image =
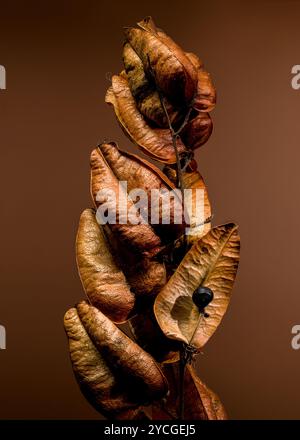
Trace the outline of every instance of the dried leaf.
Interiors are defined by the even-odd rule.
[[[179,358],[179,346],[177,341],[173,341],[167,338],[166,337],[160,328],[154,316],[152,304],[142,314],[138,314],[129,321],[129,325],[136,342],[147,352],[153,356],[156,361],[160,363],[167,362],[176,362]]]
[[[116,375],[125,376],[129,390],[129,395],[136,399],[142,404],[150,400],[161,398],[166,394],[168,389],[167,382],[159,367],[152,357],[144,351],[98,310],[94,307],[89,305],[85,302],[82,302],[77,305],[77,309],[79,317],[86,330],[98,351],[100,352],[111,370]]]
[[[81,214],[76,242],[76,255],[79,274],[85,291],[91,303],[112,320],[119,323],[127,320],[134,306],[135,300],[134,294],[132,293],[123,273],[113,257],[102,227],[97,223],[95,215],[92,210],[88,209]]]
[[[133,142],[137,144],[146,154],[159,161],[167,163],[176,163],[176,157],[172,141],[171,133],[169,129],[151,128],[147,123],[139,111],[130,90],[127,79],[121,76],[114,75],[112,79],[112,85],[108,90],[105,98],[106,102],[113,105],[116,116],[118,120],[125,132]],[[179,138],[176,144],[180,153],[185,151],[185,146]]]
[[[169,98],[170,102],[177,104],[185,104],[189,103],[196,93],[197,81],[197,70],[181,48],[169,37],[162,31],[157,29],[151,17],[149,17],[138,23],[138,27],[132,27],[126,28],[125,33],[127,40],[133,48],[142,61],[146,74],[154,77],[157,87]]]
[[[185,369],[184,386],[184,420],[223,420],[227,419],[226,412],[218,396],[203,383],[197,375],[193,367],[189,365]],[[153,420],[177,419],[179,414],[179,395],[178,391],[179,383],[179,365],[178,364],[166,364],[162,367],[169,384],[170,392],[164,404],[153,406],[152,414]]]
[[[212,119],[210,117],[208,113],[204,113],[200,112],[197,116],[190,120],[184,128],[181,134],[181,137],[185,145],[194,150],[206,143],[211,135],[213,127]]]
[[[161,241],[149,224],[133,224],[129,222],[128,216],[128,212],[132,212],[138,219],[139,215],[132,201],[128,198],[126,190],[120,186],[118,180],[111,170],[99,148],[94,150],[91,155],[91,192],[95,205],[98,207],[104,208],[114,215],[115,219],[115,224],[110,223],[109,226],[113,232],[122,243],[134,252],[144,256],[150,257],[155,255],[161,250]],[[98,194],[101,189],[101,196]],[[112,192],[115,198],[111,197]]]
[[[156,318],[165,335],[170,338],[181,341],[198,349],[202,347],[215,331],[226,311],[238,266],[240,242],[236,224],[229,223],[225,225],[216,227],[209,232],[191,248],[185,256],[177,269],[155,300],[154,309]],[[192,296],[195,290],[202,285],[213,290],[214,299],[205,309],[205,314],[193,303]]]

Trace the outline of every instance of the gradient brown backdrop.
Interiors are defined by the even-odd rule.
[[[52,1],[0,2],[0,63],[7,68],[7,90],[0,93],[1,205],[1,277],[0,322],[7,330],[7,351],[0,351],[0,418],[98,418],[97,414],[83,398],[72,375],[62,323],[64,311],[84,296],[75,267],[74,240],[80,212],[91,204],[89,196],[89,152],[98,142],[106,138],[119,141],[123,148],[133,148],[118,127],[111,109],[103,101],[110,73],[121,70],[122,27],[149,15],[187,50],[198,53],[212,74],[218,91],[218,105],[213,114],[215,129],[210,141],[197,154],[199,165],[208,185],[216,224],[234,220],[239,224],[242,241],[241,263],[230,308],[220,328],[207,345],[197,364],[201,377],[222,397],[231,418],[300,418],[300,352],[291,350],[291,326],[300,323],[299,254],[299,229],[300,91],[293,91],[290,85],[292,65],[300,63],[300,2],[278,1],[191,1],[164,2],[160,0],[146,3],[139,1]]]

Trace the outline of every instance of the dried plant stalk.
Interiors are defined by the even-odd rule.
[[[163,170],[138,155],[121,150],[114,141],[103,143],[92,151],[90,160],[91,170],[90,188],[94,209],[86,209],[81,215],[76,243],[76,254],[79,273],[88,301],[83,301],[66,313],[64,323],[69,343],[70,356],[75,376],[82,392],[89,402],[104,416],[111,419],[221,420],[227,418],[225,410],[218,396],[201,381],[191,363],[219,326],[228,306],[238,266],[240,243],[237,226],[233,223],[212,227],[212,211],[207,189],[194,157],[194,150],[206,143],[211,136],[213,125],[210,114],[216,103],[216,92],[210,75],[204,68],[202,60],[194,53],[186,52],[177,44],[148,17],[134,26],[126,28],[123,49],[124,71],[112,77],[112,83],[106,94],[105,101],[113,107],[117,120],[130,140],[152,159],[164,164]],[[164,199],[155,205],[150,201],[155,191],[173,196],[169,201],[169,220],[165,222]],[[138,197],[146,196],[147,204],[135,204],[134,193],[137,188],[140,192]],[[116,324],[127,323],[133,338],[128,337]],[[203,211],[193,210],[198,201],[199,191],[202,195]],[[128,211],[139,221],[133,222],[128,219]],[[110,215],[116,220],[105,224]]]

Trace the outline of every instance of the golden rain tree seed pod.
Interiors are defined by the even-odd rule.
[[[148,224],[133,224],[128,221],[128,212],[138,215],[138,213],[135,209],[133,202],[129,199],[126,191],[119,184],[118,180],[107,163],[100,149],[98,148],[92,151],[90,160],[91,168],[91,194],[96,207],[103,207],[115,216],[115,224],[110,223],[109,226],[112,231],[123,244],[133,251],[140,255],[148,257],[156,255],[161,250],[161,240],[155,233],[152,227]],[[99,191],[103,192],[99,199]],[[110,198],[112,193],[115,198]]]
[[[154,82],[148,79],[144,70],[143,63],[129,43],[125,43],[123,49],[123,59],[125,70],[130,88],[133,96],[136,101],[137,106],[142,115],[159,127],[164,128],[168,128],[168,120],[161,102],[161,98]],[[164,96],[164,102],[171,124],[175,126],[183,117],[178,108],[177,110]]]
[[[106,94],[105,101],[113,106],[117,119],[127,136],[144,152],[154,159],[164,163],[176,163],[176,156],[172,141],[172,137],[169,129],[157,128],[152,128],[147,122],[138,109],[135,101],[131,93],[127,78],[122,75],[114,75],[112,79],[112,85],[108,90]],[[177,141],[177,146],[179,153],[185,153],[186,149],[180,138]]]
[[[167,393],[168,387],[167,382],[162,372],[152,357],[144,351],[130,339],[96,308],[84,302],[80,302],[76,308],[71,309],[65,314],[64,325],[69,341],[70,355],[75,376],[84,395],[99,412],[110,418],[124,418],[124,414],[128,418],[135,416],[136,412],[132,411],[138,409],[140,405],[147,404],[152,401],[161,398]]]
[[[182,202],[175,192],[175,186],[161,170],[146,160],[134,154],[129,153],[119,149],[116,143],[113,142],[100,145],[102,154],[118,180],[127,182],[128,193],[136,188],[143,190],[147,194],[148,202],[146,211],[143,216],[148,223],[152,225],[153,229],[163,242],[168,242],[174,239],[183,233],[186,225],[183,213],[179,223],[175,222],[174,216],[178,209],[182,207]],[[151,203],[153,190],[164,191],[171,194],[170,199],[170,213],[169,224],[162,224],[162,207],[160,203]],[[152,219],[158,219],[158,224],[154,224]]]
[[[181,341],[199,350],[202,348],[218,327],[227,309],[238,266],[239,259],[240,241],[236,224],[229,223],[212,229],[188,251],[175,272],[156,298],[154,306],[154,312],[157,320],[165,335],[170,338]],[[192,298],[193,294],[200,286],[207,287],[213,291],[214,298],[205,309],[205,313],[197,307]]]
[[[194,150],[198,148],[207,142],[211,135],[213,128],[213,123],[211,118],[209,114],[200,112],[192,119],[187,123],[183,130],[181,134],[181,138],[185,145]]]
[[[174,41],[161,30],[157,29],[151,17],[149,17],[138,23],[136,27],[130,27],[125,29],[125,35],[128,42],[133,48],[142,61],[146,74],[154,79],[157,87],[173,104],[186,105],[194,98],[197,88],[197,70],[185,53]]]
[[[92,304],[99,309],[114,322],[123,322],[127,320],[135,304],[135,296],[131,291],[123,273],[113,257],[102,226],[98,225],[94,212],[90,209],[86,209],[81,215],[79,225],[76,241],[76,257],[79,274],[86,294]]]

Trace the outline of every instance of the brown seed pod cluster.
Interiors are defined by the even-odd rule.
[[[162,169],[138,155],[124,151],[114,142],[103,143],[93,150],[90,157],[90,188],[93,208],[84,210],[80,218],[76,242],[76,257],[79,274],[87,299],[66,312],[64,322],[74,374],[85,397],[101,414],[110,419],[184,419],[217,420],[226,418],[225,410],[219,398],[198,377],[191,363],[218,327],[227,309],[239,261],[239,237],[236,225],[232,223],[211,227],[212,212],[206,186],[192,153],[208,140],[212,131],[212,120],[209,114],[216,104],[216,92],[209,74],[198,56],[182,49],[148,17],[135,26],[126,28],[123,49],[124,70],[113,78],[105,98],[106,102],[112,105],[117,119],[125,133],[146,155],[162,164]],[[154,193],[168,195],[169,221],[165,221],[165,202],[162,197],[155,205],[152,198]],[[147,204],[136,203],[134,193],[137,188],[146,196]],[[198,210],[199,191],[202,195],[202,210]],[[126,325],[131,337],[124,333],[121,323]]]

